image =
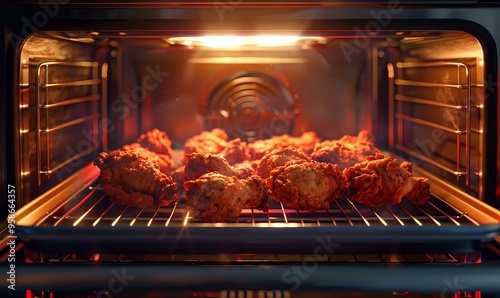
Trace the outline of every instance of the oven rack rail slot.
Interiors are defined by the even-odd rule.
[[[412,61],[391,63],[387,64],[389,83],[389,146],[400,152],[428,170],[435,172],[447,180],[456,180],[455,184],[468,193],[478,198],[482,196],[482,165],[476,163],[481,159],[481,146],[483,131],[481,127],[482,121],[484,95],[480,91],[482,84],[481,79],[476,77],[475,72],[478,64],[475,59],[464,58],[451,61]],[[421,134],[415,135],[416,128],[429,132],[427,136]]]
[[[29,62],[23,65],[23,69],[26,69],[26,78],[22,78],[21,88],[28,91],[22,96],[32,96],[36,110],[37,173],[39,187],[43,186],[43,177],[52,175],[76,161],[94,152],[103,146],[99,134],[99,120],[105,116],[100,111],[105,102],[101,95],[102,80],[99,76],[100,64],[96,61],[61,61],[46,58],[42,59],[32,58]],[[90,139],[91,146],[61,161],[51,150],[51,143],[55,133],[62,130],[81,129],[84,127],[91,127],[89,136],[84,136]],[[52,113],[60,113],[60,108],[69,111],[78,106],[84,105],[92,110],[82,115],[76,115],[72,118],[58,123],[50,123]],[[69,71],[72,76],[65,76]]]

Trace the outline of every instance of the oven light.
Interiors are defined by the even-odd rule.
[[[318,44],[322,44],[326,43],[326,39],[322,37],[312,37],[290,36],[199,36],[197,37],[176,37],[166,38],[165,41],[170,44],[173,45],[198,46],[214,48],[231,48],[245,46],[271,47],[288,46],[292,46],[300,44],[308,44],[313,43]]]
[[[228,48],[235,47],[244,43],[244,38],[236,36],[206,36],[202,37],[173,37],[166,40],[168,43],[173,45],[178,44],[188,46],[201,46],[215,48]]]
[[[259,64],[299,64],[308,62],[305,58],[291,57],[252,57],[247,56],[243,57],[193,57],[188,59],[188,62],[194,64],[242,64],[246,63]],[[221,115],[227,118],[223,111],[220,111]]]
[[[416,42],[424,40],[424,37],[404,37],[402,41],[403,42],[409,43],[412,42]]]
[[[300,39],[300,37],[296,36],[256,36],[255,35],[254,40],[257,46],[277,46],[288,45],[288,46],[296,44]]]

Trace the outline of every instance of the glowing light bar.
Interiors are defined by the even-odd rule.
[[[291,46],[303,44],[322,44],[326,43],[326,39],[321,37],[286,36],[275,36],[269,35],[267,36],[207,36],[185,37],[173,37],[165,39],[166,42],[172,45],[199,46],[214,48],[231,48],[245,46],[274,47],[287,46]]]

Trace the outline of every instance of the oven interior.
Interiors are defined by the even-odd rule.
[[[346,30],[327,30],[309,33],[283,32],[216,32],[212,34],[197,32],[91,30],[85,31],[42,31],[28,38],[22,46],[19,59],[18,109],[19,153],[15,156],[21,205],[16,217],[27,262],[56,266],[67,264],[123,264],[237,266],[291,266],[295,264],[348,265],[352,263],[393,265],[482,263],[482,248],[496,236],[499,229],[500,213],[494,207],[485,182],[489,170],[484,153],[487,148],[485,121],[489,90],[486,86],[489,79],[485,68],[486,50],[474,35],[458,30],[384,30],[360,36]],[[335,139],[367,129],[374,134],[377,147],[401,160],[412,161],[415,175],[428,177],[431,181],[432,199],[421,207],[404,200],[400,205],[369,208],[345,198],[338,199],[326,210],[311,212],[293,210],[278,202],[273,202],[268,213],[248,208],[237,218],[227,223],[211,223],[190,217],[183,200],[157,209],[143,209],[112,204],[104,194],[97,178],[99,171],[91,163],[99,152],[112,150],[134,141],[140,134],[154,128],[165,131],[172,141],[175,152],[182,158],[184,140],[205,130],[222,127],[232,139],[238,137],[247,142],[284,134],[296,136],[312,130],[322,139]],[[245,291],[223,288],[216,282],[212,287],[202,282],[194,297],[286,297],[297,296],[295,279],[284,279],[279,283]],[[33,288],[38,295],[49,295],[51,288],[43,288],[43,277]],[[95,288],[93,295],[113,295]],[[330,243],[328,247],[317,246],[321,241]]]

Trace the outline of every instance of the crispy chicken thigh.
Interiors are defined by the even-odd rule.
[[[173,160],[169,155],[165,154],[159,154],[152,151],[142,146],[138,143],[131,143],[133,144],[123,146],[124,150],[134,151],[142,156],[146,157],[153,163],[157,165],[162,173],[166,174],[170,172],[173,166]]]
[[[192,137],[186,140],[184,144],[185,151],[186,155],[194,152],[201,153],[210,153],[215,154],[220,152],[226,148],[228,140],[228,134],[222,129],[216,128],[210,131],[204,131],[199,134]]]
[[[399,165],[397,160],[393,158],[385,156],[379,153],[374,156],[366,157],[366,160],[351,167],[344,170],[343,172],[347,179],[350,198],[360,203],[373,207],[382,206],[386,204],[400,204],[402,197],[406,197],[412,202],[416,204],[422,204],[429,200],[430,196],[430,186],[427,178],[418,177],[414,177],[407,171]]]
[[[272,170],[271,175],[266,181],[266,185],[270,191],[270,196],[285,203],[289,207],[300,210],[306,210],[315,211],[328,208],[329,204],[334,200],[342,196],[346,188],[346,180],[338,166],[333,164],[299,160],[289,162]]]
[[[185,166],[181,166],[176,169],[172,171],[171,171],[170,175],[175,183],[176,183],[180,192],[181,192],[183,188],[183,184],[185,181]]]
[[[204,131],[199,134],[192,137],[185,141],[185,155],[196,152],[197,153],[205,153],[218,154],[225,158],[230,165],[237,164],[249,159],[249,155],[247,147],[247,143],[238,138],[228,141],[229,138],[226,132],[222,129],[217,128],[210,131]]]
[[[249,160],[250,156],[248,152],[247,143],[242,141],[239,137],[226,143],[226,147],[220,152],[218,154],[225,158],[230,165],[234,165]]]
[[[251,206],[266,210],[267,208],[267,199],[263,181],[261,178],[256,175],[251,176],[246,179],[239,179],[233,176],[226,176],[219,173],[211,172],[203,175],[193,180],[185,181],[184,186],[186,191],[187,207],[193,216],[201,219],[215,221],[227,221],[238,216],[242,211],[242,206]]]
[[[128,145],[123,146],[123,150],[130,150],[138,152],[139,154],[148,158],[154,163],[160,167],[160,171],[165,174],[169,173],[172,168],[174,164],[173,159],[173,153],[171,140],[169,138],[166,133],[157,129],[154,129],[141,135],[137,138],[135,143]]]
[[[160,154],[167,155],[171,160],[173,157],[172,143],[166,133],[157,129],[152,130],[147,132],[139,136],[136,141],[141,146],[155,153]]]
[[[104,193],[110,196],[111,201],[120,204],[135,206],[143,208],[145,207],[149,208],[161,206],[166,206],[178,198],[177,184],[170,177],[160,172],[159,168],[146,157],[134,151],[129,151],[120,149],[107,153],[103,152],[99,154],[94,163],[101,171],[99,179],[104,188]]]
[[[341,169],[344,169],[364,160],[366,156],[373,155],[380,151],[375,146],[372,140],[373,138],[369,132],[365,130],[358,132],[358,136],[351,136],[347,135],[338,140],[330,140],[324,141],[316,145],[311,155],[311,159],[321,162],[326,162],[338,164]]]
[[[256,160],[260,159],[268,152],[274,149],[291,146],[301,149],[304,153],[309,154],[313,151],[315,145],[321,141],[317,136],[315,132],[305,132],[300,136],[296,137],[286,134],[278,136],[273,136],[272,138],[260,140],[248,144],[249,152],[251,159]]]
[[[202,153],[192,153],[187,155],[186,156],[186,164],[184,170],[185,180],[192,180],[197,178],[206,173],[213,172],[217,172],[223,175],[228,176],[235,176],[239,178],[246,178],[254,174],[254,169],[248,166],[236,167],[231,166],[222,156],[216,154]]]
[[[258,164],[256,169],[256,173],[264,179],[268,178],[272,170],[279,166],[283,165],[287,162],[294,160],[300,160],[309,161],[310,159],[303,151],[297,148],[291,147],[281,147],[268,152],[265,154]]]
[[[303,152],[307,154],[311,154],[313,152],[315,145],[321,141],[321,139],[317,136],[315,132],[310,131],[308,132],[304,132],[301,136],[295,137],[288,137],[288,142],[289,146],[300,148]]]

